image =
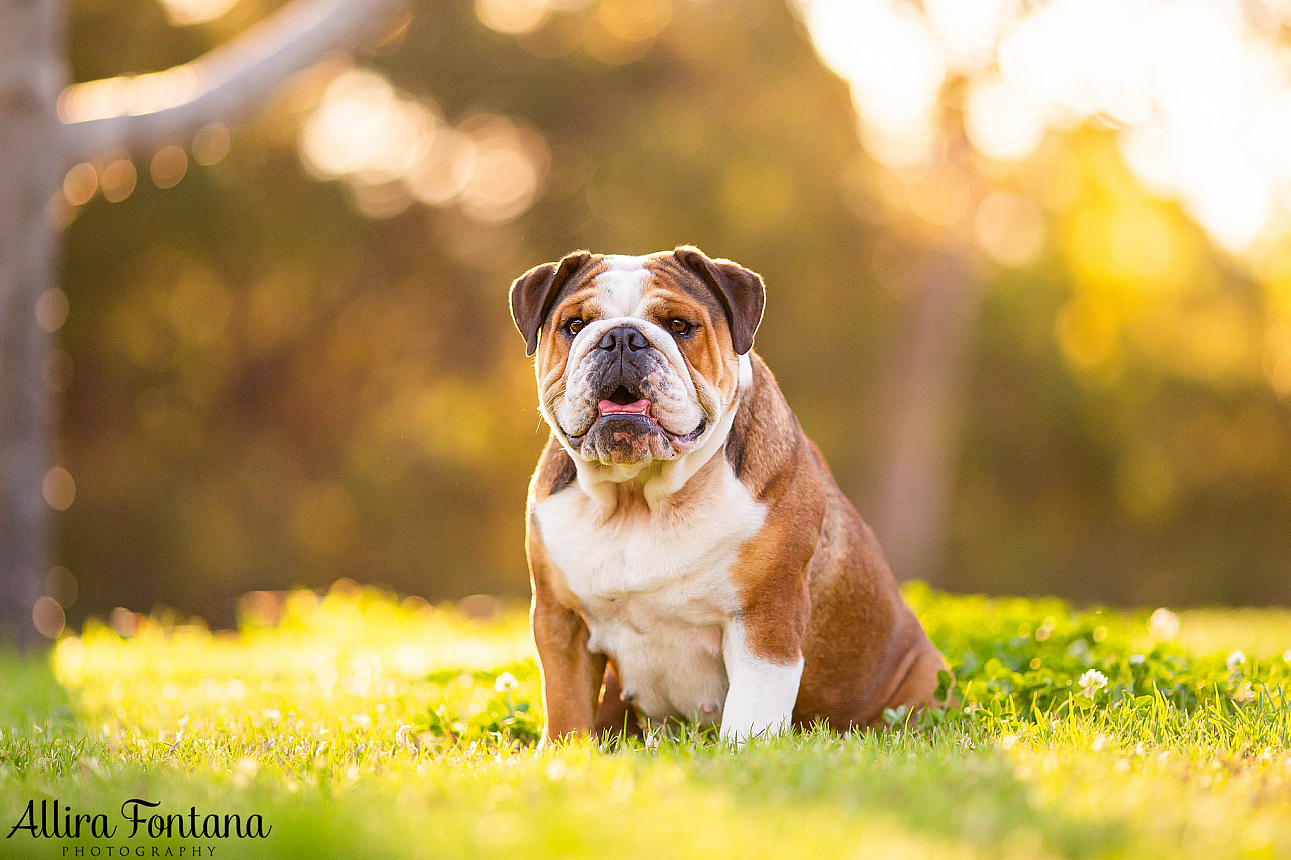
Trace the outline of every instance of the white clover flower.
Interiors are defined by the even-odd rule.
[[[497,692],[504,693],[509,693],[514,691],[518,688],[519,684],[513,673],[503,672],[495,680],[494,688]]]
[[[1246,657],[1243,651],[1239,649],[1229,654],[1226,660],[1226,666],[1230,671],[1234,670],[1246,662]]]
[[[410,749],[415,750],[417,746],[413,729],[411,725],[407,724],[401,724],[395,733],[395,740]]]
[[[1101,672],[1094,669],[1090,669],[1081,675],[1078,681],[1083,693],[1090,696],[1107,685],[1109,679]]]

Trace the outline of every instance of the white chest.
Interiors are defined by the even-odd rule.
[[[730,574],[741,547],[761,529],[766,512],[722,461],[722,471],[687,506],[652,513],[643,509],[604,517],[598,505],[574,485],[539,504],[534,511],[548,553],[578,602],[591,634],[590,647],[613,658],[624,689],[644,714],[658,720],[671,716],[717,722],[729,683],[722,658],[722,632],[738,607],[738,593]]]

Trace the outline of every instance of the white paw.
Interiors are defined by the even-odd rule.
[[[763,659],[751,653],[746,645],[742,622],[737,619],[727,626],[723,640],[723,656],[729,680],[729,687],[723,712],[720,734],[723,741],[740,746],[750,738],[782,734],[789,726],[797,697],[803,666],[801,655],[793,664],[782,664]]]

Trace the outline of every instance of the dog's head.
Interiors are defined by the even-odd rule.
[[[586,463],[627,466],[680,458],[730,421],[722,421],[737,404],[741,372],[762,315],[765,293],[761,276],[730,261],[711,259],[695,247],[637,257],[573,252],[557,262],[537,266],[513,282],[510,295],[513,320],[526,341],[527,354],[538,353],[535,364],[541,412],[567,450]]]

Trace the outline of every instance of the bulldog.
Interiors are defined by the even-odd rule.
[[[932,703],[944,661],[903,599],[871,531],[838,487],[820,451],[803,432],[770,371],[752,348],[764,308],[765,286],[758,273],[688,246],[640,257],[577,252],[524,273],[509,290],[513,318],[535,363],[539,408],[552,432],[528,489],[527,550],[532,586],[532,632],[541,663],[546,741],[574,733],[637,733],[643,717],[657,724],[675,718],[720,728],[721,739],[734,742],[820,721],[841,731],[880,724],[885,709],[907,706],[909,713]]]

